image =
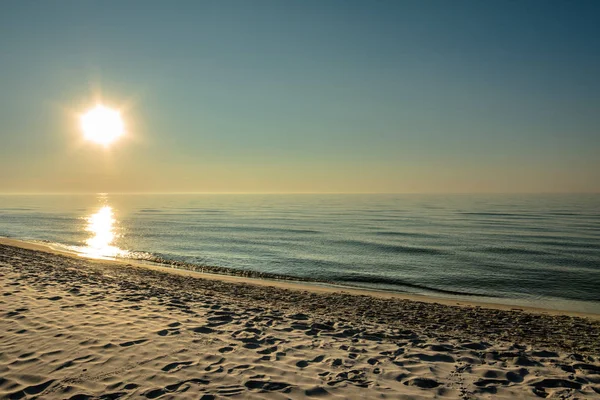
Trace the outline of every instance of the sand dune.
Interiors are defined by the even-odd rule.
[[[154,399],[272,398],[277,399],[322,397],[326,398],[461,399],[490,398],[600,398],[600,321],[568,315],[553,315],[478,307],[462,307],[397,299],[295,289],[211,279],[141,268],[117,263],[96,262],[0,244],[0,314],[0,398],[87,399],[145,398]]]

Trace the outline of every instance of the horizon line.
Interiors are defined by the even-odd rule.
[[[525,195],[548,194],[564,195],[573,194],[583,195],[584,194],[600,194],[600,191],[580,192],[562,192],[558,191],[554,192],[546,191],[548,192],[198,192],[175,191],[171,192],[0,192],[0,195]]]

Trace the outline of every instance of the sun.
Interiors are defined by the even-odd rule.
[[[81,127],[85,138],[93,142],[107,146],[117,140],[124,132],[124,124],[119,112],[100,104],[80,116]]]

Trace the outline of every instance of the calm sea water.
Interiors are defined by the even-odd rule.
[[[600,195],[192,195],[8,195],[0,196],[0,236],[47,241],[54,246],[94,257],[157,258],[327,280],[340,284],[445,297],[454,297],[600,313]]]

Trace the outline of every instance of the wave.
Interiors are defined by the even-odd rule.
[[[376,284],[418,289],[434,293],[462,296],[468,296],[491,297],[488,295],[479,293],[441,288],[407,281],[399,278],[369,275],[347,274],[333,274],[326,276],[328,278],[316,276],[311,277],[265,272],[243,269],[205,265],[183,261],[174,260],[161,255],[141,252],[133,252],[129,254],[133,258],[159,264],[170,267],[204,273],[245,277],[257,279],[268,279],[320,283],[360,287],[366,286],[356,285],[361,283],[372,284]],[[311,263],[319,260],[305,260]]]
[[[253,270],[224,267],[209,265],[205,265],[175,260],[156,254],[141,252],[131,252],[127,258],[150,262],[173,268],[182,269],[198,272],[205,273],[245,277],[260,279],[266,279],[309,282],[335,284],[336,283],[330,280],[274,273],[257,271]]]
[[[487,212],[458,212],[458,214],[463,215],[473,216],[490,217],[498,217],[512,219],[548,219],[548,217],[543,215],[535,214],[525,214],[509,213]]]
[[[432,239],[436,239],[440,237],[440,235],[420,233],[414,232],[408,232],[388,231],[377,231],[372,233],[375,235],[380,236],[403,237],[425,238]]]
[[[554,253],[549,252],[540,250],[526,249],[522,248],[510,247],[488,247],[484,248],[481,248],[474,250],[478,252],[506,255],[553,255]]]
[[[398,286],[403,287],[407,287],[446,294],[465,296],[473,296],[490,297],[490,296],[478,293],[446,289],[410,282],[400,278],[368,275],[339,275],[341,276],[335,276],[335,282],[361,283],[382,284]]]
[[[600,245],[596,243],[587,242],[583,242],[579,238],[577,242],[573,239],[563,239],[561,240],[531,240],[533,241],[525,240],[516,240],[515,243],[520,243],[528,245],[543,246],[547,246],[561,250],[577,249],[594,250],[600,250]]]
[[[183,209],[190,213],[198,213],[217,214],[225,214],[228,212],[224,210],[208,209],[202,209],[191,208],[187,209]]]
[[[297,234],[299,233],[316,234],[323,233],[319,230],[296,228],[284,228],[252,226],[211,226],[211,230],[219,230],[239,232],[262,232],[281,233],[285,234],[286,233]]]
[[[343,240],[339,241],[331,241],[334,243],[353,247],[366,248],[376,252],[377,251],[392,253],[409,254],[417,254],[440,255],[449,254],[445,251],[428,247],[418,247],[395,244],[380,243],[356,240]]]

